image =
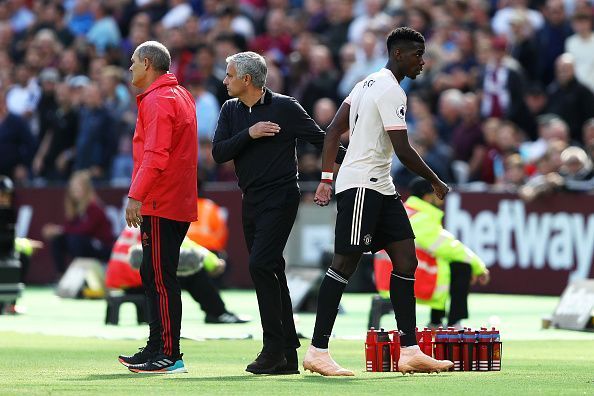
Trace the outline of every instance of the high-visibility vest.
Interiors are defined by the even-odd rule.
[[[133,246],[141,243],[141,233],[139,228],[126,227],[120,234],[113,247],[110,259],[107,266],[105,282],[107,288],[118,288],[125,289],[142,287],[142,282],[139,270],[132,267],[129,262],[129,250]],[[210,272],[217,267],[219,258],[213,253],[192,241],[186,237],[182,242],[181,249],[196,249],[200,250],[203,258],[203,266],[206,271]]]
[[[226,221],[226,216],[222,208],[209,199],[203,198],[198,198],[197,202],[198,216],[198,220],[191,223],[186,236],[198,244],[212,251],[217,252],[225,251],[228,239],[228,229]]]
[[[486,265],[474,252],[459,241],[453,235],[443,228],[442,223],[444,212],[431,204],[415,196],[410,196],[404,204],[415,235],[415,242],[418,265],[415,274],[415,294],[419,303],[426,304],[436,309],[445,309],[446,302],[449,295],[450,275],[449,262],[461,262],[468,263],[471,267],[473,275],[479,275],[485,272]],[[387,253],[380,251],[373,260],[376,273],[376,285],[380,294],[385,297],[389,296],[389,284],[392,265]]]

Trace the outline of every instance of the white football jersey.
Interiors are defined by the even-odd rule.
[[[355,86],[345,101],[350,104],[349,127],[350,138],[347,152],[339,171],[336,181],[336,194],[351,188],[362,187],[372,189],[386,195],[394,195],[396,191],[390,173],[394,151],[387,131],[407,130],[405,119],[407,98],[391,70],[384,68],[379,71],[371,74]]]

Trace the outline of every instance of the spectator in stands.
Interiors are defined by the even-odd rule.
[[[529,8],[528,7],[529,0],[510,0],[506,6],[496,11],[491,22],[493,30],[496,35],[503,35],[509,38],[512,33],[512,22],[517,15],[521,15],[527,25],[529,25],[530,30],[535,31],[540,29],[544,24],[544,19],[542,15],[539,11]]]
[[[250,43],[251,50],[261,54],[264,54],[268,52],[273,52],[279,59],[284,60],[285,57],[289,55],[292,49],[292,38],[287,29],[287,24],[288,22],[286,12],[280,9],[276,9],[269,12],[266,16],[266,21],[265,32],[254,38]]]
[[[165,29],[176,28],[182,27],[189,19],[192,15],[193,11],[191,6],[187,0],[172,0],[169,2],[170,8],[167,12],[162,18],[160,22]]]
[[[68,21],[68,27],[73,34],[77,37],[85,36],[91,29],[94,23],[94,16],[91,7],[91,1],[87,0],[75,0],[74,5],[71,11]]]
[[[122,59],[122,64],[127,64],[137,46],[146,41],[150,40],[151,36],[151,20],[149,14],[144,12],[137,13],[131,20],[127,37],[122,40],[120,44],[120,50],[122,53],[121,57]]]
[[[186,85],[195,99],[196,110],[198,122],[198,131],[197,131],[199,140],[212,140],[216,126],[220,109],[220,106],[215,96],[205,88],[204,81],[204,77],[199,71],[195,71],[188,75]]]
[[[313,118],[315,122],[319,125],[322,130],[326,130],[326,129],[330,124],[333,118],[336,113],[337,109],[335,102],[328,98],[320,98],[315,102],[313,112]]]
[[[481,112],[484,118],[490,117],[505,118],[514,122],[519,125],[523,125],[526,112],[525,105],[523,99],[523,79],[520,73],[508,62],[512,59],[507,56],[507,42],[505,38],[501,37],[494,37],[491,42],[491,56],[481,72],[481,77],[480,79],[483,92],[483,99],[481,105]]]
[[[582,139],[585,149],[591,160],[594,162],[594,118],[591,118],[584,123],[582,134]]]
[[[203,77],[203,84],[206,90],[213,94],[216,98],[219,105],[225,102],[229,97],[225,88],[221,81],[222,81],[215,73],[215,51],[212,45],[207,44],[203,44],[196,49],[196,53],[190,67],[190,73],[200,73]]]
[[[15,74],[15,83],[8,91],[6,95],[6,104],[10,112],[24,118],[30,125],[41,96],[41,88],[38,83],[36,76],[34,76],[31,68],[25,64],[21,64],[16,67]]]
[[[566,53],[560,56],[555,62],[556,80],[548,87],[547,91],[549,95],[548,112],[556,114],[569,124],[571,139],[577,142],[581,142],[581,129],[586,120],[594,116],[594,93],[576,79],[575,74],[575,60],[571,54]]]
[[[451,183],[453,179],[451,168],[451,148],[440,139],[436,128],[432,119],[425,118],[417,121],[414,134],[412,138],[414,142],[414,147],[422,158],[440,178],[447,183]],[[394,177],[395,182],[400,186],[405,188],[416,176],[405,167],[401,167]]]
[[[535,40],[533,39],[534,33],[533,27],[528,20],[527,14],[519,10],[510,16],[510,24],[511,30],[508,36],[509,42],[509,53],[521,66],[526,77],[531,80],[536,80],[538,66],[538,62],[535,61],[539,55]]]
[[[186,75],[193,58],[193,54],[188,47],[185,37],[181,28],[171,28],[166,31],[165,34],[166,39],[164,41],[171,54],[171,63],[170,72],[175,74],[180,84],[184,84],[186,80]]]
[[[496,180],[495,189],[498,191],[515,192],[525,183],[526,179],[525,165],[521,156],[516,153],[510,153],[503,156],[503,174]]]
[[[48,2],[44,5],[43,12],[39,15],[39,19],[35,26],[34,31],[39,31],[45,29],[49,29],[54,32],[59,42],[64,46],[70,46],[74,40],[74,35],[66,25],[65,16],[65,7],[59,2]]]
[[[526,118],[526,124],[523,129],[529,139],[534,140],[538,138],[538,118],[545,114],[548,98],[545,90],[541,83],[537,82],[531,82],[527,87],[524,93],[524,101],[527,109]]]
[[[572,27],[575,32],[572,36],[568,37],[565,43],[565,51],[573,56],[575,60],[575,74],[577,80],[588,87],[594,93],[594,37],[592,17],[592,10],[589,14],[583,13],[578,13],[573,16],[572,21]]]
[[[65,83],[61,83],[56,86],[56,97],[57,109],[48,120],[47,132],[44,135],[34,159],[32,168],[34,176],[44,178],[50,181],[59,181],[66,182],[70,176],[70,172],[74,158],[75,146],[78,129],[78,110],[73,107],[71,99],[71,89],[69,85]]]
[[[456,173],[458,183],[462,183],[476,179],[482,164],[485,153],[485,146],[480,116],[480,99],[475,93],[466,93],[463,98],[464,102],[464,110],[461,116],[461,122],[453,131],[451,143],[453,151],[453,159],[457,164],[460,173]],[[461,165],[464,169],[460,169]]]
[[[545,19],[544,25],[535,34],[535,38],[537,45],[538,56],[537,58],[539,79],[543,84],[547,85],[553,81],[555,74],[555,60],[564,52],[565,42],[573,33],[570,25],[566,18],[564,7],[563,0],[547,0],[543,12]]]
[[[80,111],[79,120],[79,129],[76,144],[76,152],[74,164],[74,169],[78,170],[89,169],[93,178],[102,179],[107,177],[111,159],[114,154],[117,138],[112,127],[113,123],[105,106],[98,85],[94,83],[91,83],[83,88],[83,105]]]
[[[442,141],[450,141],[454,130],[460,125],[461,120],[461,116],[464,110],[464,98],[462,92],[457,89],[449,89],[444,91],[439,95],[438,110],[436,121],[439,136]]]
[[[348,29],[348,41],[354,43],[361,43],[365,32],[374,24],[382,24],[391,25],[391,17],[384,10],[385,0],[364,0],[364,13],[355,17]],[[411,25],[411,27],[415,28],[417,27]],[[422,34],[424,32],[418,29]]]
[[[562,162],[559,174],[563,179],[563,184],[564,190],[572,192],[590,192],[594,191],[594,175],[592,162],[586,153],[582,148],[574,146],[570,146],[561,153],[561,162]]]
[[[378,70],[385,66],[387,59],[383,46],[378,45],[378,40],[373,32],[368,30],[363,32],[362,37],[356,42],[360,43],[355,52],[356,59],[349,69],[345,71],[344,75],[340,81],[339,90],[340,97],[345,98],[357,83],[373,72]],[[343,54],[341,48],[341,60]]]
[[[58,71],[53,68],[45,68],[39,75],[38,80],[41,87],[41,93],[39,101],[37,105],[36,114],[37,115],[36,120],[39,124],[38,141],[41,141],[44,137],[51,124],[51,122],[58,107],[55,91],[57,83],[59,83],[60,77]]]
[[[317,98],[326,97],[336,102],[338,97],[337,90],[339,79],[339,74],[333,63],[332,55],[329,48],[323,45],[316,45],[311,48],[309,71],[307,78],[308,81],[305,86],[301,97],[300,102],[305,110],[309,113],[313,113],[313,106]],[[340,0],[346,2],[347,0]]]
[[[55,267],[59,275],[65,272],[67,265],[67,258],[86,257],[95,258],[106,263],[109,258],[114,239],[110,223],[92,185],[90,171],[83,170],[75,172],[70,179],[64,200],[65,222],[61,225],[50,223],[45,225],[42,229],[42,235],[50,245]]]
[[[569,142],[569,129],[566,123],[556,115],[552,114],[545,114],[537,118],[538,128],[538,139],[531,141],[522,142],[521,150],[526,160],[530,162],[534,161],[544,155],[551,143],[558,140],[565,142],[567,145]]]
[[[32,135],[28,124],[25,119],[9,111],[7,107],[6,95],[6,91],[0,87],[0,174],[7,175],[17,184],[24,184],[28,181],[29,175],[29,168],[35,152],[36,144],[36,140]]]
[[[10,22],[13,29],[16,33],[20,33],[24,31],[34,24],[36,17],[34,13],[30,11],[25,2],[25,0],[13,0],[8,3],[10,10]]]
[[[67,48],[61,55],[59,64],[58,68],[64,80],[68,80],[80,74],[82,70],[81,59],[80,61],[76,50],[72,48]]]
[[[341,46],[348,41],[348,35],[350,26],[353,21],[353,0],[326,0],[325,5],[326,17],[329,23],[327,27],[322,33],[325,38],[332,57],[337,61],[339,53]]]

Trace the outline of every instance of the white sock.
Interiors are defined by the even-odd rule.
[[[414,346],[401,347],[401,349],[411,349],[409,350],[415,349],[420,350],[420,347],[417,345],[412,345]]]
[[[329,350],[327,347],[326,349],[314,347],[315,350],[319,352],[328,352]]]

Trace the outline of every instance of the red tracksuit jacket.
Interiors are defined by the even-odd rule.
[[[197,219],[197,129],[196,112],[194,98],[186,89],[179,85],[175,75],[166,73],[153,82],[144,93],[137,96],[138,114],[136,128],[133,139],[133,156],[134,166],[131,185],[128,196],[142,202],[141,214],[166,218],[172,220],[190,222]]]

